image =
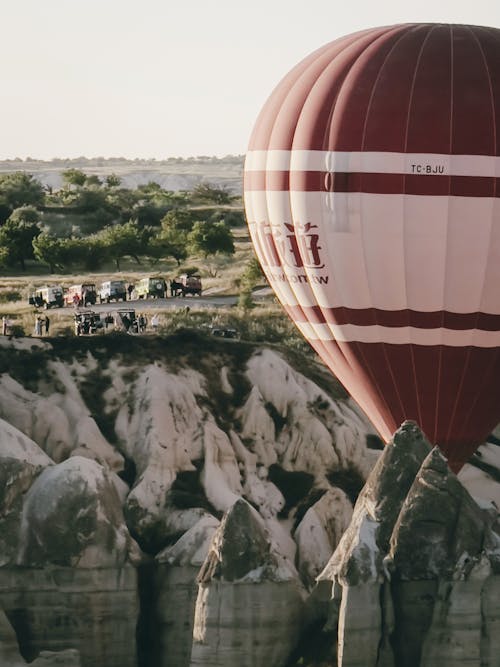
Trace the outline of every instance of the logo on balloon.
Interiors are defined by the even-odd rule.
[[[315,231],[319,226],[311,223],[299,224],[294,225],[289,223],[282,224],[271,224],[267,222],[260,224],[260,236],[267,248],[266,257],[268,266],[281,266],[283,263],[294,268],[307,268],[322,269],[325,265],[321,258],[320,252],[322,248],[319,244],[319,235]]]

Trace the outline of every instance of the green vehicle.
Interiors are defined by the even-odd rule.
[[[165,298],[167,290],[167,286],[165,280],[160,277],[147,277],[140,280],[135,287],[135,293],[138,299],[157,298]]]

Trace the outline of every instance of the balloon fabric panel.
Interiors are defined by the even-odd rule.
[[[252,240],[266,275],[289,315],[327,364],[363,408],[386,441],[404,418],[417,421],[431,440],[439,444],[457,471],[500,419],[500,400],[495,386],[500,364],[500,222],[498,178],[500,174],[498,124],[500,93],[500,31],[492,28],[438,24],[408,24],[371,29],[340,39],[317,50],[285,76],[264,107],[253,130],[245,165],[245,203]]]

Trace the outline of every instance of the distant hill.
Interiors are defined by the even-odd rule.
[[[62,186],[62,172],[68,169],[78,169],[86,173],[104,177],[113,173],[120,177],[124,187],[131,188],[153,181],[169,191],[190,190],[202,181],[227,189],[232,193],[240,195],[242,191],[242,179],[244,155],[219,157],[201,156],[186,158],[174,157],[163,160],[148,159],[102,158],[89,158],[81,157],[69,159],[58,158],[48,161],[26,158],[0,161],[0,174],[18,171],[26,171],[32,174],[45,185],[57,189]]]

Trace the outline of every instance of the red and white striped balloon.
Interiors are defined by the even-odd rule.
[[[435,24],[406,24],[363,31],[332,42],[310,55],[283,79],[264,106],[253,131],[245,164],[245,206],[252,240],[266,275],[288,314],[363,409],[386,441],[404,419],[415,419],[430,439],[441,447],[455,471],[461,467],[500,419],[500,29],[474,26]]]

